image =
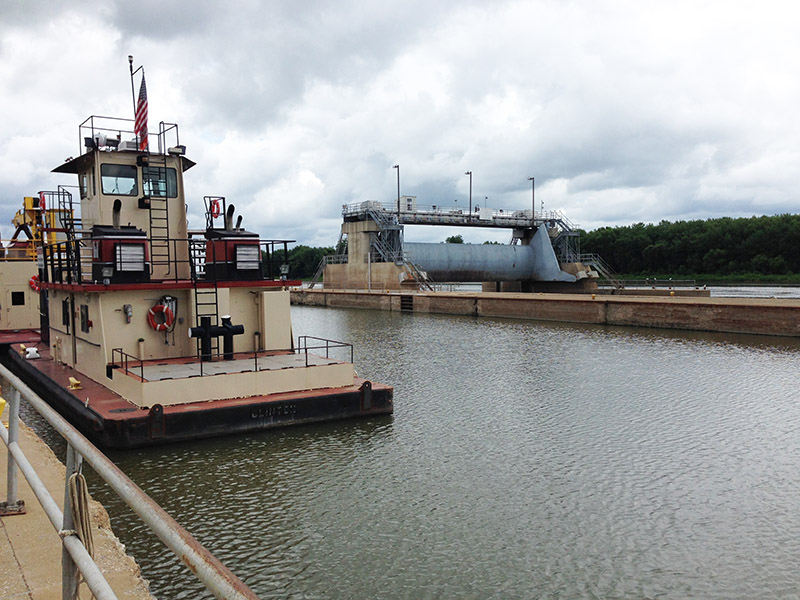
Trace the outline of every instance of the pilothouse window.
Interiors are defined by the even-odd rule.
[[[166,197],[173,198],[177,197],[177,179],[176,170],[173,168],[155,167],[151,166],[142,168],[143,184],[143,188],[144,194],[153,197]]]
[[[134,196],[138,194],[137,173],[137,167],[129,165],[101,164],[101,171],[102,193],[110,195],[123,195]]]

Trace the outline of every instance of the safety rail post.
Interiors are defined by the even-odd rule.
[[[298,345],[300,349],[304,352],[305,366],[308,367],[308,336],[301,336],[298,340]],[[301,342],[302,339],[302,344]]]
[[[82,458],[68,442],[66,453],[65,476],[64,507],[61,531],[70,533],[74,528],[74,521],[72,513],[72,506],[69,488],[69,482],[71,475],[79,471],[82,463]],[[66,548],[62,546],[62,599],[78,598],[79,568]]]
[[[18,467],[16,461],[9,453],[7,464],[7,498],[5,502],[0,503],[0,516],[8,516],[18,514],[22,514],[26,513],[24,501],[18,499],[18,493],[17,475]],[[9,420],[8,431],[9,443],[17,443],[19,435],[19,416],[20,396],[19,392],[16,388],[12,388],[7,407]]]
[[[52,281],[59,283],[62,283],[63,267],[63,262],[61,250],[61,244],[55,244],[55,253],[53,257],[55,263],[55,267],[57,274],[54,271]]]

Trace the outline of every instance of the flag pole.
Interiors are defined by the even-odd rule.
[[[136,112],[137,102],[137,96],[135,90],[134,81],[134,77],[136,73],[141,70],[144,77],[144,68],[142,65],[134,70],[133,65],[133,55],[128,55],[129,68],[130,72],[131,84],[132,101],[134,112]]]
[[[147,117],[147,104],[144,67],[140,66],[134,70],[133,65],[133,56],[128,54],[129,67],[131,78],[131,86],[134,114],[134,132],[136,136],[139,151],[149,150],[148,146]],[[142,70],[142,78],[138,98],[135,91],[134,75]]]
[[[136,98],[134,86],[134,80],[133,59],[133,55],[128,55],[129,68],[130,72],[131,86],[132,100],[134,111],[135,113],[136,107]]]

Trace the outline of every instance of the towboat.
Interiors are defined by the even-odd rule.
[[[294,337],[291,323],[289,289],[302,283],[290,279],[285,259],[291,240],[266,240],[242,227],[242,218],[224,196],[203,197],[204,230],[189,230],[182,174],[194,166],[180,142],[177,124],[160,123],[158,133],[148,133],[137,120],[92,116],[79,125],[80,155],[56,167],[53,172],[77,176],[76,196],[65,186],[25,199],[24,222],[38,234],[5,245],[0,264],[6,301],[2,307],[6,320],[0,327],[0,360],[96,444],[108,448],[129,448],[320,421],[390,414],[393,409],[393,388],[356,376],[351,344],[307,336]]]

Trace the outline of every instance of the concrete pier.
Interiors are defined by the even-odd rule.
[[[61,570],[62,543],[59,537],[22,474],[18,472],[18,497],[25,502],[26,514],[1,517],[0,522],[0,594],[5,600],[57,600],[62,597]],[[95,548],[95,560],[119,599],[140,600],[152,600],[146,582],[141,578],[138,565],[127,554],[111,529],[108,514],[99,503],[91,500],[91,515]],[[23,425],[20,429],[20,445],[58,505],[63,509],[65,467],[45,444],[29,429]],[[0,442],[0,498],[6,499],[8,450]],[[91,594],[84,583],[80,591],[80,598],[89,598]]]
[[[292,291],[291,298],[294,304],[316,306],[362,308],[397,311],[514,318],[579,323],[782,336],[800,336],[800,299],[715,298],[682,296],[676,289],[675,295],[659,297],[525,293],[459,292],[417,292],[305,289]]]

